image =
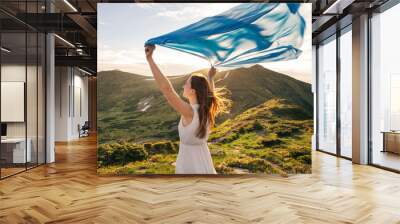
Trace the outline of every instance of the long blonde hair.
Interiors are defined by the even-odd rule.
[[[215,123],[215,117],[222,113],[228,113],[231,105],[231,101],[224,96],[228,93],[226,88],[215,88],[212,92],[210,84],[205,76],[201,74],[196,73],[191,75],[191,88],[195,90],[198,104],[199,104],[198,112],[199,116],[199,126],[196,135],[199,138],[203,138],[206,136],[209,122],[209,128],[214,127]]]

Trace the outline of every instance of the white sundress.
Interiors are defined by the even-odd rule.
[[[193,113],[192,122],[183,127],[182,116],[180,120],[178,127],[180,140],[178,156],[177,157],[175,172],[177,174],[217,174],[215,169],[213,163],[209,149],[207,143],[209,132],[208,130],[205,137],[201,139],[196,137],[197,129],[199,125],[199,119],[198,112],[199,104],[192,104]]]

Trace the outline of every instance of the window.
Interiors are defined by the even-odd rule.
[[[352,38],[351,25],[348,31],[343,31],[340,37],[340,154],[345,157],[352,158]]]
[[[375,14],[371,19],[371,27],[372,31],[371,44],[371,69],[371,97],[370,101],[371,107],[370,115],[371,125],[371,138],[372,142],[371,155],[372,163],[376,165],[396,170],[400,170],[400,102],[399,98],[400,94],[400,70],[398,52],[400,52],[400,45],[397,43],[400,38],[400,34],[396,28],[399,20],[400,22],[400,4],[399,4],[379,14]]]
[[[324,44],[319,45],[318,52],[318,149],[328,152],[332,153],[336,153],[336,41],[333,36],[332,40]]]
[[[400,98],[399,100],[400,92],[400,73],[396,74],[390,74],[390,130],[392,130],[396,131],[400,130]]]
[[[28,26],[5,13],[0,12],[0,17],[2,21],[0,24],[0,44],[1,48],[0,67],[0,86],[2,102],[0,108],[2,116],[0,121],[2,129],[2,138],[0,146],[0,177],[1,179],[37,166],[41,164],[45,163],[45,62],[46,55],[45,50],[45,35],[37,30]],[[44,1],[24,2],[17,2],[18,9],[11,7],[16,5],[15,2],[5,2],[1,1],[0,6],[9,6],[21,14],[26,13],[42,13]]]

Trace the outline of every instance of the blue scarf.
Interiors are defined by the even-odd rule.
[[[207,17],[197,22],[172,32],[147,40],[145,45],[158,45],[185,52],[201,57],[209,61],[212,65],[217,66],[232,67],[256,63],[296,59],[301,53],[300,49],[303,39],[305,28],[305,21],[302,15],[298,11],[301,3],[244,3],[220,14],[211,17]]]

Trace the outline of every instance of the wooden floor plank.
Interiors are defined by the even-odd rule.
[[[278,176],[242,176],[214,178],[202,177],[134,177],[130,176],[112,177],[99,177],[96,172],[96,137],[92,136],[78,141],[56,145],[56,163],[42,166],[0,181],[0,223],[179,223],[388,223],[400,223],[400,175],[368,166],[355,165],[348,161],[318,152],[313,152],[313,174],[291,176],[287,178]]]

